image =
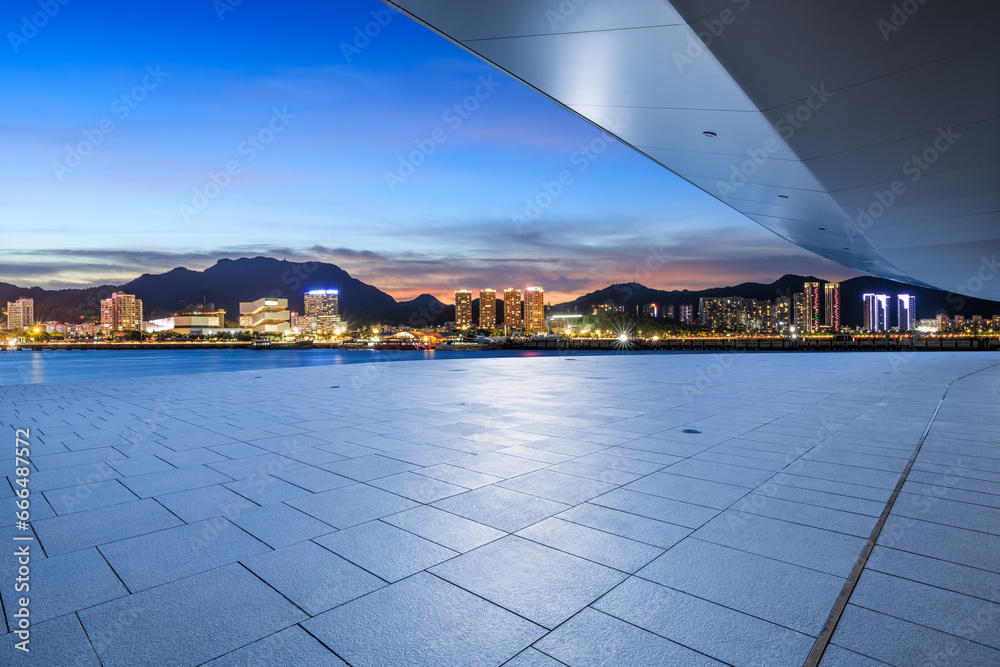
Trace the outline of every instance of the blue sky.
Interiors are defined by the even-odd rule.
[[[0,10],[0,143],[0,281],[51,288],[120,282],[179,266],[202,270],[222,257],[266,255],[292,259],[329,261],[401,299],[427,291],[449,300],[453,289],[542,284],[554,300],[633,279],[663,289],[706,287],[773,278],[791,272],[838,279],[856,274],[789,244],[629,149],[611,142],[580,169],[581,146],[604,146],[597,129],[376,1],[150,0],[145,2],[10,0]],[[544,185],[568,168],[574,179],[526,224],[513,222],[533,198],[547,204]]]

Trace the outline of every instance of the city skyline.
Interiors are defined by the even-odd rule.
[[[0,103],[0,131],[7,147],[0,171],[18,198],[0,204],[5,221],[0,281],[52,288],[126,282],[143,273],[181,266],[201,270],[220,257],[267,254],[289,259],[332,261],[403,300],[427,291],[442,297],[459,284],[499,284],[504,276],[519,275],[518,284],[544,284],[555,301],[611,283],[634,281],[692,289],[766,279],[782,273],[823,274],[837,280],[860,274],[812,255],[774,235],[699,190],[596,132],[594,128],[380,3],[366,0],[348,6],[315,8],[313,22],[244,3],[219,13],[209,2],[178,2],[154,21],[138,20],[145,10],[96,1],[86,12],[68,4],[0,64],[12,94]],[[599,139],[602,149],[546,207],[544,184],[582,155],[579,148]],[[16,34],[30,4],[8,8],[5,21]]]

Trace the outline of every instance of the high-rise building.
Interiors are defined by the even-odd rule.
[[[288,300],[281,298],[263,298],[250,302],[240,302],[240,326],[249,330],[256,334],[267,333],[283,333],[289,330],[290,314],[288,310]]]
[[[338,290],[328,289],[314,289],[306,292],[304,297],[305,311],[305,317],[315,317],[315,333],[328,336],[335,333],[341,323],[339,311],[339,295]]]
[[[710,298],[702,297],[699,302],[699,314],[701,326],[717,331],[738,331],[745,330],[747,311],[745,299],[733,296],[735,297],[716,297]]]
[[[526,334],[541,334],[546,333],[544,297],[544,292],[542,287],[538,286],[524,286],[524,326]]]
[[[504,297],[504,328],[507,333],[511,333],[523,330],[521,308],[521,295],[520,291],[514,288],[508,288],[503,291]]]
[[[649,317],[653,318],[657,318],[659,313],[659,307],[655,304],[645,304],[642,308],[643,314]]]
[[[792,298],[787,296],[777,297],[775,304],[774,312],[775,328],[780,331],[793,324],[792,311]]]
[[[792,320],[795,327],[801,334],[810,331],[810,312],[808,304],[808,295],[805,293],[796,293],[792,295]]]
[[[133,295],[126,294],[122,292],[117,292],[112,294],[110,298],[101,301],[101,330],[106,333],[115,333],[127,331],[143,331],[143,316],[142,301]]]
[[[481,289],[479,293],[480,309],[479,327],[484,330],[491,331],[496,327],[496,292],[492,289]]]
[[[965,325],[965,316],[961,315],[954,315],[954,329],[959,332],[964,331]]]
[[[901,331],[911,331],[915,329],[916,318],[915,309],[915,296],[906,294],[899,294],[897,298],[898,329]]]
[[[675,307],[672,303],[671,305],[666,306],[665,313],[666,318],[671,319],[675,319]]]
[[[683,324],[692,325],[694,321],[694,308],[692,304],[680,304],[680,322]]]
[[[29,329],[34,325],[33,298],[19,298],[16,302],[7,302],[7,329],[19,331]]]
[[[864,326],[865,330],[876,332],[883,331],[887,331],[889,327],[889,295],[868,293],[863,295],[864,309]]]
[[[805,320],[808,331],[814,332],[819,331],[822,305],[821,298],[820,283],[816,282],[806,282],[804,285],[804,292],[806,296],[806,311]]]
[[[455,295],[455,316],[456,328],[464,330],[471,329],[473,325],[472,312],[472,292],[469,290],[456,290]]]
[[[825,314],[824,324],[835,332],[840,330],[841,323],[840,300],[840,283],[825,283],[824,290]]]
[[[775,329],[774,310],[773,303],[769,300],[763,300],[745,299],[745,321],[744,319],[745,330],[756,332],[770,332]]]

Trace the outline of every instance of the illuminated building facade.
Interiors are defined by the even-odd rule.
[[[194,334],[207,334],[225,328],[225,310],[215,310],[213,303],[210,308],[190,307],[172,315],[171,317],[152,320],[147,323],[146,330],[154,332],[173,330],[181,333]]]
[[[20,298],[14,302],[7,302],[7,329],[18,331],[29,329],[34,325],[33,298]]]
[[[889,327],[889,295],[868,293],[863,295],[864,311],[864,326],[865,330],[874,332],[887,331]]]
[[[472,292],[469,290],[457,290],[455,293],[455,316],[456,328],[465,330],[471,329],[473,325],[472,312]]]
[[[314,334],[318,332],[318,320],[317,316],[312,314],[298,315],[293,312],[290,318],[291,328],[299,333]]]
[[[249,330],[256,334],[271,333],[286,333],[289,329],[290,314],[288,310],[288,300],[276,298],[263,298],[250,302],[240,302],[240,323],[241,327]]]
[[[746,304],[744,299],[739,297],[714,297],[710,298],[702,297],[699,302],[699,310],[700,324],[704,327],[717,331],[724,331],[729,330],[733,331],[746,330]]]
[[[786,296],[776,298],[774,310],[774,316],[776,329],[781,330],[789,326],[793,323],[792,312],[792,298]]]
[[[524,286],[524,309],[525,331],[528,335],[546,333],[547,329],[545,321],[544,292],[542,287],[538,286]]]
[[[692,304],[681,304],[679,308],[680,316],[680,322],[683,324],[692,325],[694,321],[694,308]]]
[[[744,330],[754,332],[771,332],[775,329],[774,318],[774,307],[771,301],[767,300],[762,300],[746,299],[744,302]]]
[[[514,288],[508,288],[503,291],[504,299],[504,328],[507,333],[511,333],[522,330],[521,301],[521,296],[520,291]]]
[[[822,304],[821,299],[822,295],[819,282],[808,282],[804,284],[804,292],[806,296],[806,305],[805,324],[807,327],[807,331],[814,332],[818,331],[820,327],[821,310]]]
[[[496,328],[496,292],[492,289],[481,289],[479,293],[480,307],[479,327],[484,330],[491,331]]]
[[[839,331],[841,326],[840,293],[840,283],[825,283],[824,290],[825,318],[824,324],[834,332]]]
[[[659,315],[659,309],[656,304],[647,304],[643,306],[643,314],[649,317],[653,318],[657,318]]]
[[[804,333],[810,330],[810,310],[808,304],[808,295],[805,293],[797,293],[792,295],[793,315],[793,322],[798,332]]]
[[[665,312],[666,314],[666,318],[671,319],[675,319],[675,307],[673,304],[666,306]]]
[[[899,331],[911,331],[915,329],[916,316],[915,311],[915,296],[906,294],[901,294],[897,296],[897,305],[898,327]]]
[[[314,289],[306,292],[304,296],[305,316],[314,316],[316,321],[313,331],[318,334],[328,336],[334,334],[341,324],[339,309],[339,295],[338,290],[328,289]]]
[[[142,301],[135,296],[116,291],[110,298],[101,300],[101,330],[105,333],[116,333],[128,331],[143,331],[143,312]]]
[[[603,314],[611,314],[624,312],[624,306],[615,305],[613,302],[608,301],[608,302],[593,305],[591,309],[591,314],[595,316]]]

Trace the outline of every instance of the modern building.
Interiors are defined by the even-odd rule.
[[[887,331],[889,328],[889,295],[868,293],[863,295],[864,311],[864,329],[868,331],[875,332]]]
[[[455,293],[455,315],[456,328],[464,330],[473,328],[472,305],[472,292],[469,290],[457,290]]]
[[[643,315],[653,318],[657,318],[659,315],[659,307],[655,304],[645,304],[642,308]]]
[[[915,329],[916,318],[915,307],[915,296],[906,294],[897,295],[897,303],[898,329],[901,331],[911,331]]]
[[[808,332],[815,332],[819,330],[821,324],[822,302],[822,295],[820,282],[806,282],[804,285],[804,292],[806,296],[806,309],[805,320]]]
[[[522,316],[521,297],[520,291],[514,288],[508,288],[503,291],[504,299],[504,328],[505,332],[510,333],[518,332],[523,330]]]
[[[492,289],[481,289],[479,293],[480,309],[479,328],[484,330],[491,331],[496,328],[496,291]]]
[[[290,314],[288,310],[288,300],[283,298],[269,298],[265,297],[251,302],[240,302],[240,326],[256,334],[263,334],[284,333],[289,331]]]
[[[774,307],[770,300],[766,300],[744,299],[744,329],[749,332],[766,333],[773,332],[775,328]]]
[[[30,329],[34,324],[33,298],[20,298],[15,301],[7,303],[7,329],[17,331]]]
[[[688,325],[693,325],[694,321],[694,306],[691,304],[682,304],[679,306],[680,316],[680,323]]]
[[[805,333],[811,330],[810,309],[808,303],[808,295],[805,293],[796,293],[792,295],[792,319],[793,325],[800,334]]]
[[[731,297],[702,297],[699,301],[699,321],[701,326],[716,331],[739,331],[745,329],[746,311],[744,299],[735,296]]]
[[[675,305],[671,304],[665,307],[665,315],[667,319],[675,319]]]
[[[217,333],[226,328],[225,310],[214,310],[214,304],[212,309],[200,309],[196,307],[190,307],[182,311],[175,313],[170,317],[151,320],[146,323],[145,330],[150,332],[173,331],[193,335],[203,335]]]
[[[559,104],[772,231],[810,251],[869,275],[1000,301],[1000,280],[971,280],[1000,249],[1000,219],[997,139],[1000,129],[1000,96],[986,93],[1000,77],[1000,61],[995,50],[1000,8],[996,2],[954,3],[921,1],[808,3],[808,12],[788,9],[806,4],[686,0],[550,3],[557,11],[527,11],[523,2],[491,3],[385,0],[389,5],[425,23],[469,52]]]
[[[316,314],[309,314],[299,315],[292,312],[290,318],[290,324],[293,331],[304,334],[316,334],[318,331],[318,319]]]
[[[545,313],[544,296],[543,288],[539,286],[524,286],[524,325],[525,333],[529,335],[534,334],[542,334],[547,332]]]
[[[782,331],[793,324],[792,307],[792,297],[783,296],[777,298],[775,303],[774,312],[775,325],[776,330]]]
[[[135,296],[120,292],[112,293],[110,298],[101,300],[101,330],[105,333],[119,333],[127,331],[143,331],[143,310],[142,301]]]
[[[825,312],[824,325],[834,332],[839,332],[841,325],[840,292],[840,284],[831,282],[824,285],[824,298]]]
[[[330,336],[337,332],[341,324],[339,309],[339,295],[338,290],[330,289],[314,289],[306,292],[304,296],[305,316],[314,316],[316,321],[313,331],[322,336]]]

